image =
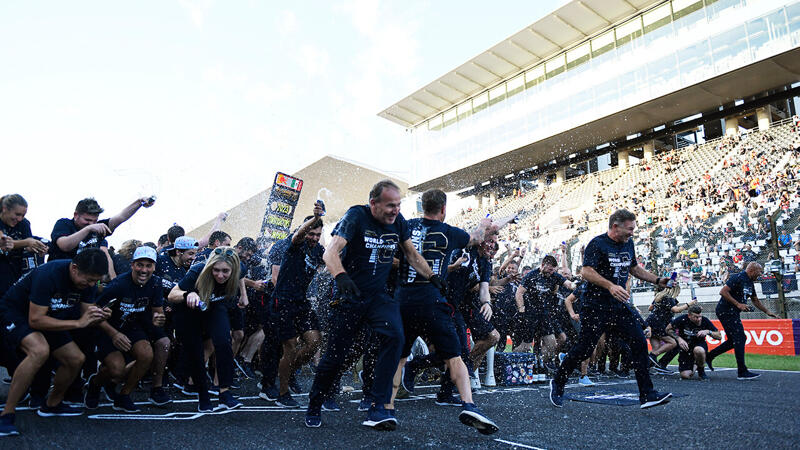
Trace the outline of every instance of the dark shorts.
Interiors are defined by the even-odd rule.
[[[141,327],[147,336],[148,340],[153,343],[163,338],[168,337],[164,327],[159,327],[154,325],[150,319],[146,321],[142,322]]]
[[[141,324],[126,324],[117,329],[128,338],[131,344],[131,348],[136,342],[143,341],[149,341],[148,335]],[[122,351],[115,347],[111,338],[105,332],[100,332],[97,338],[97,348],[96,355],[98,359],[102,361],[110,354],[117,351]],[[124,354],[128,352],[122,352]]]
[[[316,313],[311,307],[310,302],[306,301],[295,303],[288,301],[277,301],[278,305],[272,319],[277,321],[277,326],[279,341],[285,341],[294,338],[312,330],[320,330],[320,324]]]
[[[558,335],[565,332],[563,328],[562,329],[561,318],[556,314],[549,314],[548,316],[551,330],[553,335]]]
[[[3,346],[10,351],[18,351],[23,339],[34,332],[40,332],[46,340],[51,351],[55,350],[73,341],[73,339],[69,331],[45,331],[35,330],[29,326],[28,317],[22,317],[17,314],[7,312],[0,321],[0,326],[2,326]]]
[[[665,322],[655,317],[651,313],[644,322],[651,328],[651,337],[661,337],[666,336],[666,327],[669,322]]]
[[[486,339],[495,328],[490,321],[486,320],[478,308],[472,308],[468,314],[464,314],[464,318],[467,326],[470,330],[473,340],[477,342]]]
[[[554,333],[549,315],[545,313],[526,313],[518,323],[517,336],[524,342],[531,342],[536,339],[539,339],[546,336],[555,334]]]
[[[453,320],[454,309],[446,303],[429,303],[427,304],[401,305],[400,310],[404,329],[405,341],[402,352],[402,357],[408,357],[414,342],[418,336],[428,339],[433,343],[437,355],[446,360],[456,357],[461,355],[461,344]]]
[[[685,351],[681,350],[679,354],[678,363],[679,371],[688,371],[693,370],[695,362],[694,355],[693,356],[694,347],[700,346],[708,353],[707,343],[703,341],[699,343],[690,343],[690,351]]]
[[[268,313],[267,297],[261,292],[258,292],[249,297],[249,303],[244,312],[244,329],[246,335],[250,335],[262,328]]]
[[[230,323],[230,327],[231,331],[244,330],[244,310],[238,307],[238,302],[233,302],[226,304],[228,311],[228,315]]]

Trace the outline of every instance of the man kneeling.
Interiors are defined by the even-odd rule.
[[[704,370],[706,362],[706,355],[708,351],[706,340],[706,336],[710,336],[717,340],[721,340],[721,334],[708,318],[702,316],[702,308],[698,305],[693,305],[688,308],[688,313],[675,318],[666,329],[668,335],[673,337],[681,350],[679,354],[679,369],[682,379],[689,379],[693,376],[696,368],[700,381],[709,379]]]

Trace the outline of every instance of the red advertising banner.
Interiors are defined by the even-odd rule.
[[[746,347],[746,353],[766,354],[777,355],[796,355],[795,340],[792,319],[770,319],[768,320],[742,320],[743,325],[747,336]],[[708,336],[706,339],[709,349],[711,349],[719,345],[721,342]],[[719,329],[722,334],[723,341],[727,339],[723,328],[718,320],[712,320],[712,323]],[[732,349],[729,353],[733,353]]]

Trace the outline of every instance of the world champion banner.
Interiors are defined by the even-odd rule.
[[[294,213],[298,203],[303,184],[303,180],[277,171],[268,201],[258,240],[259,249],[264,249],[271,243],[286,238],[289,234]]]

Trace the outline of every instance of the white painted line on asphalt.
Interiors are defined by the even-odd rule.
[[[773,369],[752,369],[756,371],[755,373],[765,372],[778,373],[783,373],[800,374],[800,371],[781,370]],[[718,372],[723,371],[729,371],[738,370],[735,368],[717,368],[714,370]]]
[[[528,449],[539,450],[546,450],[541,448],[511,441],[503,440],[504,439],[495,438],[494,441],[510,445],[515,447],[519,447]]]

